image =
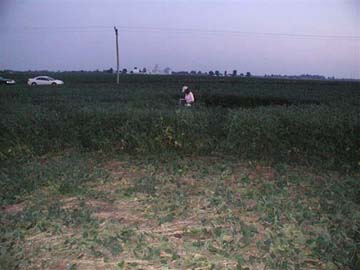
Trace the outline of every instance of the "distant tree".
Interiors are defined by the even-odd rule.
[[[130,74],[134,74],[134,72],[132,71],[130,71]]]
[[[252,76],[250,72],[246,72],[246,77],[251,77]]]
[[[113,68],[110,68],[110,69],[102,71],[105,73],[113,73]]]
[[[237,70],[233,70],[232,75],[234,77],[238,76],[237,75]]]
[[[145,67],[142,69],[142,73],[144,73],[144,75],[147,71],[147,69]]]
[[[167,67],[164,69],[164,73],[166,74],[170,74],[171,68]]]
[[[200,71],[197,72],[198,75],[202,75],[202,72]]]
[[[173,72],[170,74],[177,75],[188,75],[190,74],[186,71],[179,71],[177,72]]]
[[[216,69],[215,74],[216,76],[220,76],[220,72],[217,70]]]
[[[225,78],[227,75],[227,71],[225,69],[224,74]]]
[[[191,75],[196,75],[196,71],[193,70],[191,71],[190,72]]]
[[[127,72],[128,72],[126,68],[124,68],[121,73],[123,74],[127,74]]]
[[[209,71],[209,75],[212,76],[214,76],[214,72],[213,71]]]
[[[154,74],[157,74],[159,71],[159,65],[157,64],[156,63],[152,70],[153,75]]]
[[[239,75],[242,77],[245,75],[242,73]]]

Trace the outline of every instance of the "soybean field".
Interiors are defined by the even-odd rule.
[[[360,173],[360,81],[294,80],[243,77],[122,75],[117,86],[115,75],[99,72],[62,72],[45,74],[66,82],[60,86],[27,86],[26,80],[38,74],[21,72],[3,75],[15,79],[17,84],[13,86],[0,85],[0,269],[207,269],[340,269],[351,270],[360,268]],[[195,106],[189,108],[178,105],[182,85],[189,85],[195,96]]]

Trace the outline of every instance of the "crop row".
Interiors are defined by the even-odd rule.
[[[88,150],[116,151],[131,153],[160,153],[167,151],[188,154],[209,154],[215,152],[234,154],[244,158],[272,160],[284,160],[310,164],[317,163],[331,167],[356,168],[360,160],[360,123],[359,110],[355,107],[332,107],[325,105],[259,107],[254,109],[192,108],[193,109],[181,108],[175,110],[120,107],[115,105],[99,106],[70,107],[62,108],[58,106],[54,109],[31,105],[22,105],[17,110],[5,111],[0,121],[0,154],[2,160],[14,158],[25,155],[40,155],[51,152],[57,152],[69,148]]]

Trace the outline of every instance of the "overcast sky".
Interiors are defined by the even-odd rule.
[[[318,74],[337,77],[360,78],[360,0],[96,0],[0,0],[0,69],[33,70],[39,69],[60,70],[88,70],[116,68],[114,24],[119,27],[120,57],[121,68],[145,67],[151,70],[156,63],[162,68],[169,67],[175,70],[229,70],[237,69],[239,73],[249,71],[254,74]]]

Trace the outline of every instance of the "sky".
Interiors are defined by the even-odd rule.
[[[174,71],[187,70],[207,71],[215,70],[232,72],[235,68],[239,73],[250,72],[257,75],[272,74],[286,74],[290,75],[315,74],[340,78],[360,78],[360,0],[0,0],[0,69],[27,70],[88,70],[116,68],[116,52],[114,26],[119,28],[120,67],[130,69],[136,66],[150,70],[157,64],[162,68],[170,67]]]

